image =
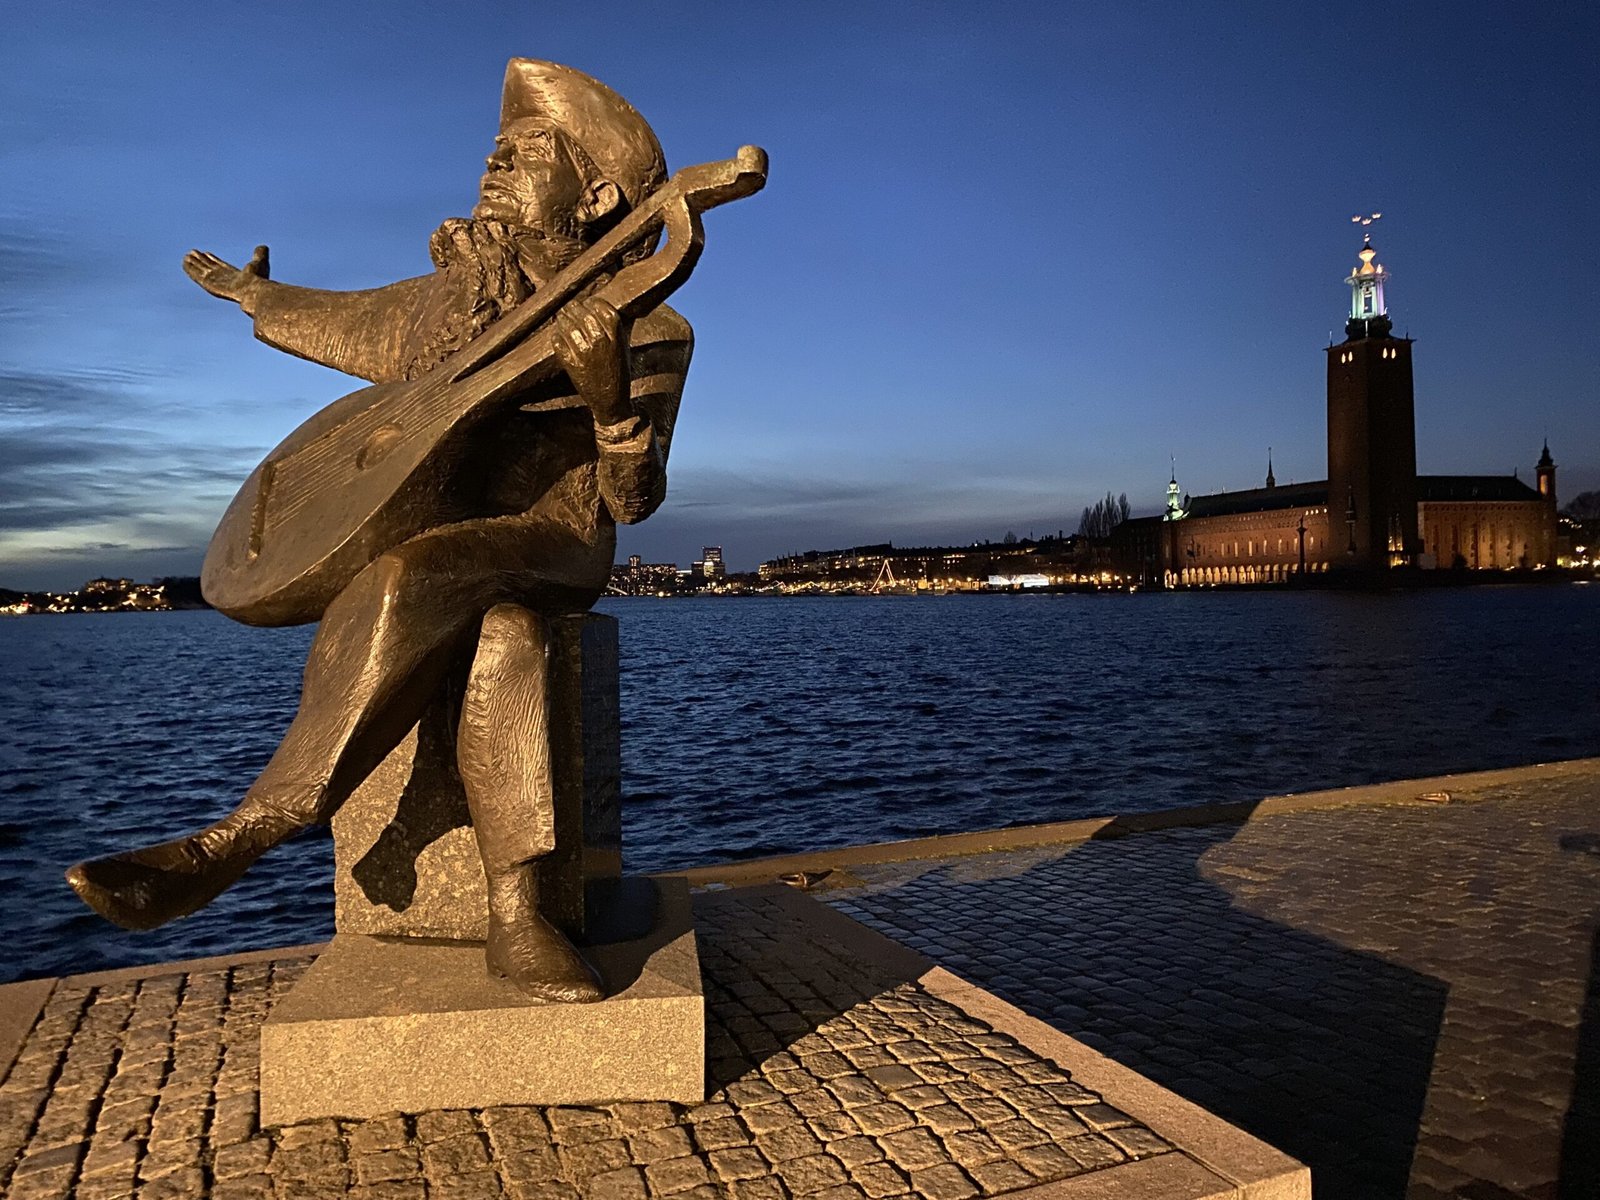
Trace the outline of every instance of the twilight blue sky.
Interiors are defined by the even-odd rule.
[[[1392,272],[1390,311],[1416,345],[1419,469],[1529,474],[1547,432],[1565,496],[1600,486],[1600,165],[1600,17],[1582,4],[756,3],[144,3],[39,4],[8,20],[0,93],[0,586],[72,586],[91,574],[195,573],[215,519],[263,450],[357,382],[255,343],[244,316],[189,284],[178,263],[192,245],[241,263],[258,241],[271,244],[275,278],[324,287],[364,287],[427,271],[426,237],[443,217],[467,214],[496,127],[500,74],[513,53],[564,61],[607,80],[652,120],[674,168],[761,143],[773,159],[767,192],[709,215],[707,253],[676,301],[698,337],[663,510],[624,536],[622,551],[686,563],[703,543],[723,543],[735,569],[796,549],[882,540],[952,542],[1075,527],[1080,508],[1111,488],[1153,512],[1173,456],[1190,492],[1257,485],[1271,444],[1280,481],[1324,477],[1323,345],[1344,320],[1357,210],[1383,210],[1374,238]]]

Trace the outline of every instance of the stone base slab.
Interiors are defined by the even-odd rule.
[[[510,984],[487,974],[481,943],[387,939],[340,933],[266,1020],[261,1029],[260,1120],[267,1127],[326,1117],[362,1118],[385,1113],[516,1105],[569,1105],[616,1101],[701,1102],[704,1098],[705,1009],[688,889],[681,880],[655,880],[659,894],[655,927],[644,937],[584,949],[606,982],[608,999],[592,1004],[543,1004],[527,999]]]

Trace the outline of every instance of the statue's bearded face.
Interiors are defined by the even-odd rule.
[[[538,231],[548,236],[577,237],[593,187],[580,168],[577,155],[563,132],[540,118],[524,118],[509,125],[498,137],[480,184],[480,198],[472,214],[475,218],[499,221],[516,228]]]

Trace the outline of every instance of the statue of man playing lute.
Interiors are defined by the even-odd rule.
[[[224,517],[208,553],[203,581],[208,600],[230,617],[258,625],[320,622],[308,656],[299,708],[277,751],[233,813],[188,837],[77,864],[67,878],[87,904],[120,926],[146,930],[197,910],[238,879],[262,853],[331,815],[413,726],[462,654],[475,652],[456,752],[489,887],[488,967],[540,1000],[588,1001],[602,996],[596,974],[538,908],[538,862],[552,847],[551,822],[539,803],[502,813],[491,772],[504,769],[504,748],[481,744],[482,709],[540,705],[550,617],[585,611],[603,592],[615,554],[616,524],[643,521],[663,502],[667,453],[693,345],[690,325],[661,301],[687,277],[701,248],[700,211],[757,190],[765,180],[765,155],[748,146],[734,160],[689,168],[668,180],[659,141],[641,115],[609,88],[571,67],[515,58],[506,71],[500,127],[471,218],[446,220],[429,241],[434,273],[372,290],[338,293],[274,282],[264,246],[242,270],[199,250],[186,256],[184,270],[209,293],[239,303],[267,344],[373,382],[310,419],[259,466]]]

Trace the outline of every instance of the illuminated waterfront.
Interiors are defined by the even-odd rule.
[[[1427,774],[1600,754],[1600,587],[1474,589],[1376,595],[1301,593],[627,600],[602,602],[623,621],[626,823],[630,867],[650,870],[766,853],[1223,800]],[[207,911],[148,936],[118,933],[79,907],[58,874],[72,860],[222,814],[264,763],[293,710],[309,629],[255,630],[200,611],[0,622],[6,682],[0,704],[0,886],[24,902],[6,909],[7,977],[318,939],[332,927],[327,840],[277,853]]]

